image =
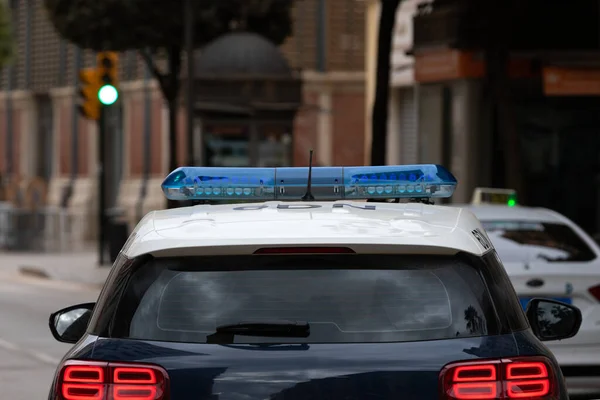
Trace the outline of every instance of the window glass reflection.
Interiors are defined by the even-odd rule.
[[[538,305],[537,311],[538,325],[540,332],[540,336],[543,338],[549,338],[562,337],[571,333],[576,323],[576,316],[571,308],[556,303],[541,301]]]
[[[147,292],[127,297],[127,304],[121,304],[121,309],[134,313],[129,317],[119,319],[124,325],[115,327],[115,331],[133,339],[193,342],[202,342],[221,325],[249,321],[278,320],[307,321],[311,327],[310,338],[286,338],[286,342],[320,343],[407,341],[479,336],[498,333],[495,312],[484,284],[476,269],[455,259],[421,258],[408,259],[396,256],[359,256],[345,257],[337,255],[333,257],[299,256],[295,258],[271,256],[231,257],[155,260],[132,278],[131,283],[146,281]],[[237,343],[275,343],[282,338],[240,337],[236,338]]]
[[[536,261],[557,262],[590,261],[595,258],[594,253],[581,237],[568,226],[563,224],[520,221],[483,221],[482,223],[499,254],[503,262],[525,262]]]
[[[207,125],[203,132],[205,165],[212,167],[284,167],[292,165],[292,131],[290,127],[284,124],[257,124],[258,137],[254,141],[250,134],[250,127],[246,124],[238,125]],[[255,150],[251,146],[256,146]]]
[[[56,323],[55,327],[59,335],[64,335],[68,328],[69,328],[80,318],[87,312],[89,312],[89,310],[81,308],[83,309],[77,309],[58,315],[56,319]]]
[[[262,126],[259,147],[259,154],[258,167],[280,167],[291,166],[292,160],[291,161],[292,138],[291,131],[284,126],[270,125]]]
[[[249,138],[246,129],[240,126],[209,126],[203,134],[205,143],[205,160],[206,166],[213,167],[246,167],[250,166],[249,148]]]

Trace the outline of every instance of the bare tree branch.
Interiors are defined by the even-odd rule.
[[[139,53],[144,60],[151,72],[157,80],[164,94],[167,94],[168,88],[167,79],[167,75],[159,70],[156,64],[152,55],[148,50],[139,50]]]

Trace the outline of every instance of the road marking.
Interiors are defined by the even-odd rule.
[[[2,339],[0,339],[0,347],[4,348],[5,350],[14,351],[19,351],[19,347],[16,345],[12,343],[5,341]]]
[[[58,359],[50,355],[46,354],[42,352],[32,351],[25,349],[18,345],[14,343],[6,341],[0,338],[0,348],[16,353],[24,354],[28,357],[44,363],[49,365],[56,366],[60,363],[60,359]]]

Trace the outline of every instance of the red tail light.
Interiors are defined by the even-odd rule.
[[[600,285],[593,287],[589,289],[590,294],[595,297],[599,302],[600,300]]]
[[[168,389],[168,375],[164,369],[153,365],[79,361],[71,360],[65,363],[60,373],[57,388],[57,400],[164,400]]]
[[[440,376],[440,383],[443,391],[442,398],[453,400],[493,400],[516,399],[554,399],[556,388],[554,374],[545,358],[520,358],[496,360],[477,362],[465,362],[450,364],[443,369]]]
[[[255,251],[254,254],[353,254],[355,253],[352,249],[344,247],[279,247],[275,248],[262,248]]]

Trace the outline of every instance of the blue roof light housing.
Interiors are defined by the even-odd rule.
[[[336,167],[312,167],[312,193],[317,201],[412,198],[451,198],[457,184],[456,178],[443,166],[431,164],[416,165]],[[162,189],[166,197],[171,200],[214,200],[247,201],[300,200],[307,190],[308,167],[261,168],[203,167],[181,167],[172,172],[162,184]]]

